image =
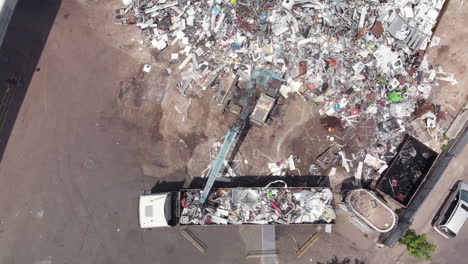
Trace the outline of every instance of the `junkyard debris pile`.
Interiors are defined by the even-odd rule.
[[[178,88],[184,94],[189,91],[199,95],[212,86],[218,99],[228,92],[222,81],[248,81],[254,68],[266,68],[278,74],[285,81],[280,90],[281,95],[286,98],[292,93],[298,93],[305,99],[318,104],[322,117],[333,117],[340,122],[327,123],[327,129],[332,132],[338,127],[354,131],[352,138],[361,145],[361,150],[352,157],[365,163],[353,168],[356,176],[372,177],[369,171],[382,172],[385,162],[390,160],[402,138],[403,132],[414,129],[409,122],[415,109],[427,100],[437,79],[455,82],[453,76],[429,65],[424,55],[445,0],[391,0],[387,1],[329,0],[279,0],[273,1],[209,0],[205,1],[125,0],[127,6],[119,11],[118,24],[136,24],[142,31],[143,43],[158,50],[163,50],[170,45],[178,45],[181,49],[174,57],[176,61],[181,58],[177,68],[181,76]],[[435,119],[440,118],[440,107],[435,107],[423,125],[439,133],[431,135],[435,139],[442,137],[442,132],[436,129]],[[341,163],[346,163],[343,152]],[[168,74],[174,74],[169,67]],[[233,78],[236,74],[242,78]]]
[[[334,210],[332,206],[333,200],[333,195],[330,189],[280,188],[253,189],[243,188],[236,188],[234,189],[219,189],[211,194],[203,208],[199,207],[200,190],[189,190],[183,192],[182,201],[182,205],[183,209],[180,221],[181,224],[240,224],[244,223],[257,224],[279,223],[281,224],[304,223],[331,223],[336,217]]]

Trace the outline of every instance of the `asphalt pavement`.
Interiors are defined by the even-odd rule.
[[[138,129],[116,118],[115,107],[121,80],[129,78],[129,74],[141,64],[123,51],[108,44],[95,30],[98,25],[90,24],[82,3],[90,1],[63,0],[50,33],[42,36],[47,43],[37,64],[29,68],[34,74],[25,91],[25,97],[14,124],[0,167],[0,263],[15,264],[95,263],[99,264],[140,263],[244,263],[246,250],[257,250],[262,229],[243,227],[199,227],[192,230],[209,247],[206,255],[202,255],[181,235],[178,228],[143,231],[138,227],[137,202],[140,194],[155,184],[155,178],[143,176],[136,151],[129,141],[138,137]],[[339,219],[332,234],[323,234],[317,244],[300,260],[295,255],[295,249],[317,230],[310,226],[283,227],[277,230],[277,245],[282,263],[325,263],[330,260],[334,263],[350,263],[372,258],[376,245],[345,219]],[[456,178],[466,177],[465,163],[468,155],[466,148],[445,172],[450,174],[433,190],[434,198],[428,199],[427,210],[421,212],[421,225],[415,218],[416,229],[429,233],[429,240],[434,240],[440,246],[433,259],[439,263],[460,263],[466,253],[460,250],[466,243],[466,228],[456,241],[439,241],[427,222]],[[121,6],[121,1],[114,0],[113,6]],[[109,22],[113,12],[108,12]]]
[[[466,246],[468,243],[468,224],[465,224],[458,236],[453,239],[446,239],[439,234],[432,228],[431,223],[436,213],[441,207],[446,198],[457,181],[462,180],[468,183],[468,165],[466,161],[468,160],[468,147],[465,146],[463,150],[453,159],[445,171],[441,179],[431,192],[416,214],[411,228],[415,229],[419,233],[426,233],[428,241],[436,245],[437,248],[433,255],[433,261],[430,263],[464,263],[467,257]],[[401,258],[402,263],[424,263],[424,261],[417,261],[406,253]]]
[[[415,214],[410,228],[415,229],[418,234],[427,234],[427,240],[437,246],[436,250],[432,255],[432,261],[421,260],[410,256],[405,247],[398,243],[392,248],[383,248],[376,251],[369,259],[369,263],[397,263],[401,264],[424,263],[435,263],[439,264],[450,263],[465,263],[468,255],[465,249],[468,242],[468,225],[465,224],[460,233],[456,238],[450,240],[446,239],[437,233],[433,228],[431,224],[434,217],[441,207],[450,191],[457,181],[461,180],[468,182],[467,164],[468,156],[468,148],[466,144],[462,151],[453,158],[438,182],[430,192]]]

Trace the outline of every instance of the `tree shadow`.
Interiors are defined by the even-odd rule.
[[[353,260],[349,258],[345,258],[341,260],[339,260],[337,256],[334,256],[332,259],[326,262],[317,262],[317,264],[365,264],[365,262],[356,258]]]

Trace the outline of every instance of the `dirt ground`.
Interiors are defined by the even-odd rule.
[[[440,81],[440,86],[433,89],[431,95],[430,100],[435,103],[442,105],[442,109],[452,116],[457,114],[465,105],[468,101],[468,89],[465,87],[468,80],[466,75],[468,55],[466,49],[468,42],[468,30],[464,27],[460,27],[460,23],[466,23],[466,18],[464,15],[466,11],[466,3],[461,0],[451,0],[445,13],[442,19],[438,25],[434,36],[439,37],[440,41],[439,45],[431,47],[427,50],[427,54],[430,64],[435,66],[440,65],[446,72],[454,74],[454,78],[457,80],[457,84],[453,85],[444,81]]]
[[[208,90],[202,94],[191,92],[185,98],[175,87],[179,71],[176,66],[185,58],[180,57],[178,62],[170,62],[170,55],[177,47],[170,47],[160,52],[138,43],[141,37],[137,28],[133,26],[119,26],[108,22],[113,19],[112,11],[119,6],[116,1],[92,3],[93,7],[87,20],[89,25],[102,25],[95,29],[104,42],[128,54],[136,62],[120,83],[120,92],[113,109],[119,118],[138,130],[138,136],[133,138],[131,144],[138,148],[141,167],[145,175],[167,179],[182,179],[200,176],[210,163],[210,157],[217,154],[212,144],[221,142],[234,118],[230,113],[223,115],[223,109],[213,99],[212,91]],[[331,143],[326,136],[343,136],[343,132],[331,133],[321,126],[317,106],[310,102],[306,102],[298,95],[289,97],[285,106],[278,106],[279,117],[274,118],[272,126],[251,127],[242,142],[238,154],[234,159],[239,175],[270,175],[266,163],[283,161],[291,154],[295,154],[297,171],[288,172],[293,175],[301,175],[308,174],[309,166]],[[142,72],[142,66],[147,63],[153,66],[150,73]],[[79,1],[83,6],[90,7],[91,1]],[[343,140],[334,137],[336,143],[343,144]],[[168,67],[172,70],[172,75],[167,74]]]
[[[121,95],[118,101],[118,112],[123,119],[142,129],[142,134],[135,143],[141,148],[142,167],[145,175],[164,178],[173,175],[192,177],[199,177],[210,161],[210,152],[214,157],[217,151],[212,147],[215,142],[222,143],[222,138],[227,132],[235,117],[230,113],[223,114],[223,108],[214,101],[212,91],[205,91],[204,96],[190,95],[185,97],[162,77],[163,81],[152,82],[150,76],[160,76],[164,74],[165,68],[156,69],[146,76],[141,71],[134,77],[124,83]],[[276,118],[271,126],[256,127],[251,125],[239,149],[238,156],[233,159],[239,162],[238,170],[241,175],[268,175],[267,162],[276,162],[285,159],[292,153],[298,158],[297,163],[298,171],[292,173],[297,175],[308,173],[309,161],[314,159],[332,142],[327,142],[326,135],[328,131],[319,125],[318,111],[314,105],[304,102],[299,96],[291,99],[287,105],[281,106],[284,115],[283,119]],[[148,99],[152,93],[164,93],[160,104],[155,100]],[[258,138],[264,139],[259,142]]]
[[[212,144],[221,143],[234,118],[230,113],[223,115],[223,109],[213,99],[213,91],[209,89],[202,93],[189,90],[185,98],[176,88],[180,71],[176,68],[185,57],[181,56],[176,62],[170,60],[171,53],[179,49],[176,44],[160,52],[144,44],[138,42],[144,39],[137,27],[116,25],[108,22],[114,19],[113,11],[121,5],[118,1],[97,2],[81,0],[78,4],[87,10],[87,24],[94,27],[100,39],[108,45],[126,53],[134,63],[126,63],[129,70],[116,79],[120,80],[120,90],[109,117],[121,119],[134,128],[138,135],[131,138],[131,144],[137,148],[141,169],[145,175],[165,179],[188,179],[201,176],[217,153]],[[251,127],[243,139],[238,153],[233,161],[240,175],[269,175],[268,162],[279,162],[294,154],[297,170],[288,172],[294,175],[308,174],[310,164],[315,162],[316,157],[335,142],[344,147],[348,154],[357,152],[368,145],[365,139],[357,140],[363,135],[362,127],[356,130],[331,132],[320,125],[319,108],[312,102],[306,102],[297,95],[287,99],[286,105],[280,107],[278,115],[271,126]],[[464,89],[458,85],[449,87],[450,93],[440,93],[439,89],[435,90],[434,101],[441,102],[440,95],[447,99],[456,98],[451,104],[443,105],[443,110],[449,111],[452,116],[462,107]],[[146,73],[142,71],[144,63],[152,66],[151,73]],[[430,59],[437,63],[443,62],[443,57],[435,58],[431,54]],[[464,78],[457,70],[455,78]],[[441,84],[441,89],[451,84]],[[447,41],[443,39],[439,48]],[[171,69],[172,73],[168,74],[166,69]],[[333,136],[333,143],[328,139]]]
[[[180,48],[173,46],[159,52],[138,42],[143,39],[137,27],[115,25],[107,22],[113,19],[112,11],[120,5],[112,1],[92,3],[93,8],[87,20],[89,25],[101,25],[95,29],[103,41],[127,54],[137,62],[122,80],[119,95],[114,110],[121,119],[138,129],[138,137],[133,138],[132,144],[138,148],[141,167],[145,175],[167,179],[188,179],[201,176],[217,153],[213,143],[221,143],[235,117],[223,114],[223,109],[213,99],[213,92],[209,89],[201,94],[190,90],[185,98],[175,87],[180,71],[176,68],[183,59],[183,55],[175,62],[170,60],[171,53]],[[271,126],[251,127],[241,143],[240,149],[233,161],[240,175],[268,175],[267,162],[279,162],[294,154],[297,170],[288,173],[295,175],[308,174],[309,166],[327,148],[335,143],[343,146],[348,155],[358,152],[375,142],[376,124],[363,124],[348,131],[330,132],[321,125],[318,106],[311,102],[306,102],[297,95],[287,99],[286,105],[280,107],[278,115]],[[459,85],[452,86],[443,81],[440,87],[434,89],[433,102],[442,103],[442,110],[447,112],[450,121],[466,100],[467,92]],[[435,56],[434,53],[443,48],[446,41],[442,35],[442,41],[438,49],[429,51],[429,60],[435,64],[443,63],[444,56]],[[463,66],[455,67],[452,61],[445,70],[455,74],[455,78],[464,78],[461,72]],[[150,64],[153,68],[149,74],[142,71],[143,64]],[[90,7],[91,1],[80,1],[85,7]],[[456,59],[456,63],[463,64],[461,60]],[[172,73],[168,74],[166,69],[171,69]],[[454,23],[450,20],[442,23]],[[450,100],[450,104],[443,101]]]

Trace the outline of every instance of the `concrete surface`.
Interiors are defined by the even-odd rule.
[[[387,248],[377,251],[375,256],[370,259],[370,263],[375,263],[381,259],[385,259],[385,263],[396,263],[398,260],[400,264],[411,263],[464,263],[463,259],[466,259],[467,255],[466,250],[463,250],[468,242],[468,225],[465,225],[459,235],[455,238],[451,240],[446,239],[440,235],[432,228],[431,223],[436,213],[441,207],[450,190],[458,180],[462,180],[468,182],[467,166],[466,161],[468,158],[468,148],[466,145],[462,152],[454,158],[445,171],[438,183],[429,194],[414,217],[413,222],[410,228],[415,229],[418,234],[427,233],[427,240],[437,246],[436,251],[432,254],[433,258],[431,262],[414,258],[408,254],[405,247],[398,244],[393,248]]]
[[[3,42],[0,47],[0,96],[1,100],[0,113],[0,159],[4,153],[8,140],[29,85],[33,75],[36,71],[40,71],[37,65],[60,6],[61,0],[48,0],[40,2],[29,0],[24,0],[18,2],[14,13],[10,22]],[[23,23],[26,21],[34,21],[34,23]],[[11,84],[14,79],[19,83]]]
[[[279,259],[281,263],[297,263],[299,264],[306,263],[370,263],[368,261],[377,247],[372,237],[366,235],[352,224],[343,216],[339,216],[332,228],[332,233],[324,233],[324,225],[316,226],[305,225],[287,226],[277,226],[277,247],[280,251]],[[315,244],[299,258],[294,253],[317,231],[319,238]]]
[[[144,176],[146,163],[149,176],[163,172],[168,180],[184,180],[187,174],[185,162],[177,159],[167,160],[168,164],[155,164],[159,157],[170,155],[184,158],[204,154],[217,137],[221,137],[228,124],[214,128],[210,134],[204,136],[194,125],[216,117],[204,108],[207,101],[194,99],[192,103],[202,104],[200,117],[193,117],[191,123],[180,129],[182,117],[174,110],[161,114],[161,107],[173,108],[173,104],[184,104],[178,98],[165,101],[162,106],[154,106],[146,101],[132,100],[122,102],[119,98],[123,88],[135,87],[135,79],[146,55],[130,39],[138,35],[129,28],[117,28],[113,23],[113,10],[121,5],[121,0],[103,1],[63,0],[50,34],[41,35],[47,42],[37,66],[41,70],[34,73],[0,165],[0,263],[12,264],[93,263],[243,263],[248,250],[257,250],[261,242],[261,230],[257,227],[199,227],[191,229],[208,247],[206,255],[202,255],[181,235],[179,228],[144,231],[138,228],[137,215],[137,196],[155,184],[156,178]],[[299,260],[294,251],[317,230],[315,225],[279,227],[276,232],[280,263],[383,263],[377,256],[389,256],[388,260],[395,260],[404,252],[402,248],[391,249],[377,249],[373,239],[367,237],[344,218],[339,218],[331,234],[324,233],[322,227],[319,241]],[[306,148],[304,142],[312,144],[315,136],[308,128],[318,125],[308,117],[317,114],[297,103],[289,109],[285,131],[275,135],[269,132],[263,137],[278,143],[264,148],[274,148],[275,159],[284,157],[291,152],[302,152],[304,160],[322,151],[318,148]],[[455,264],[463,255],[454,254],[452,244],[442,244],[434,256],[436,262],[451,257]],[[168,77],[161,77],[160,85],[146,92],[158,99],[165,91]],[[245,142],[245,148],[254,148],[256,137],[264,133],[259,130],[252,130],[252,137]],[[29,0],[21,1],[33,11],[38,7]],[[460,20],[460,12],[467,9],[464,5],[461,11],[452,11]],[[195,172],[204,164],[192,164]],[[453,44],[460,49],[464,46],[461,41]],[[422,219],[429,220],[430,209]],[[146,122],[149,127],[142,127],[140,122]],[[248,164],[256,164],[253,156]],[[186,112],[198,110],[187,107]],[[464,234],[457,241],[464,242]],[[421,226],[430,230],[422,221]],[[299,115],[299,120],[290,118]],[[459,177],[451,174],[450,179]],[[266,157],[258,163],[265,163]],[[449,59],[457,58],[456,53]],[[177,128],[176,132],[167,128]]]
[[[466,247],[468,243],[468,225],[464,226],[459,234],[456,238],[450,240],[446,239],[437,233],[431,226],[431,222],[437,212],[441,207],[449,192],[458,180],[462,180],[468,183],[468,166],[466,162],[468,159],[468,147],[465,146],[462,152],[454,159],[446,170],[441,180],[431,192],[430,195],[422,205],[421,208],[415,216],[414,221],[411,227],[419,233],[427,233],[427,240],[437,245],[437,248],[433,255],[433,261],[430,263],[463,263],[467,256]],[[400,259],[402,263],[424,263],[424,261],[417,262],[406,253]]]

